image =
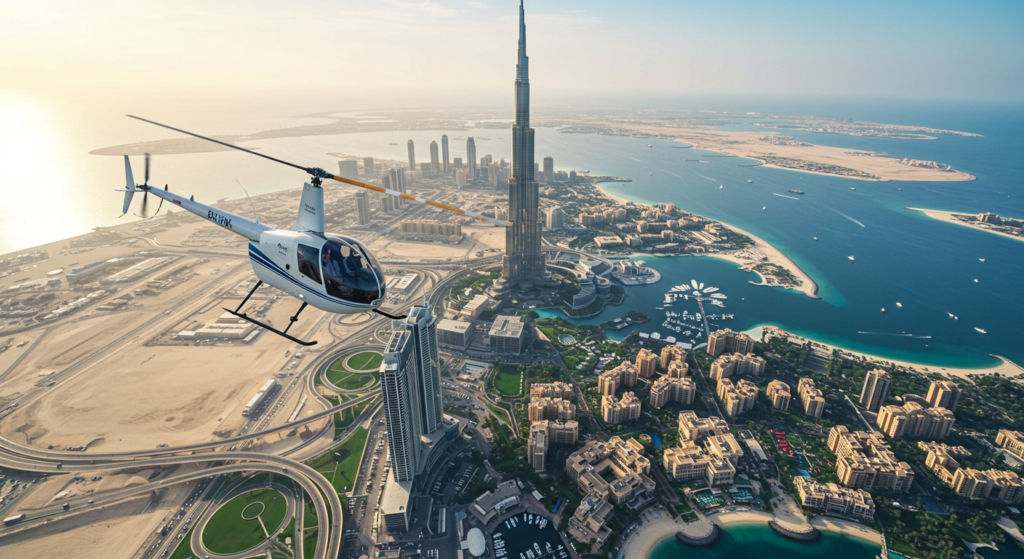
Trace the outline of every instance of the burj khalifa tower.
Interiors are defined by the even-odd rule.
[[[538,186],[535,180],[535,166],[534,131],[530,126],[530,111],[529,60],[526,53],[526,35],[524,7],[521,0],[517,72],[515,82],[515,121],[512,128],[512,175],[509,181],[509,219],[513,225],[506,230],[506,253],[503,259],[503,277],[509,283],[524,289],[531,288],[535,281],[545,277],[545,256],[542,250],[541,237],[542,222],[539,218]]]

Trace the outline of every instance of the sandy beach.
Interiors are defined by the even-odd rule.
[[[631,559],[635,558],[639,559],[646,558],[657,543],[666,537],[672,536],[686,526],[684,522],[674,520],[668,513],[664,513],[658,518],[645,522],[631,534],[622,547],[621,551],[625,557]]]
[[[800,291],[812,299],[821,299],[817,294],[818,290],[817,284],[801,269],[796,264],[777,248],[747,231],[723,222],[716,222],[738,234],[746,236],[754,242],[754,248],[766,256],[769,263],[785,269],[803,283],[799,286],[793,286],[794,290]],[[727,253],[699,253],[688,255],[720,258],[744,266],[749,266],[755,263],[751,260],[742,258],[738,255],[745,251],[734,251]],[[597,186],[604,196],[620,204],[632,203],[638,206],[650,206],[623,198],[609,192],[598,184]]]
[[[845,356],[849,358],[858,358],[862,357],[869,362],[882,366],[894,366],[912,369],[924,373],[938,373],[951,375],[969,380],[972,375],[985,375],[996,373],[1011,377],[1024,374],[1024,368],[1017,364],[1001,356],[992,356],[1001,360],[1001,364],[995,367],[977,368],[978,369],[943,367],[890,359],[851,350],[788,332],[774,326],[761,325],[744,331],[756,340],[761,338],[763,328],[767,328],[773,331],[783,332],[786,336],[801,343],[809,341],[825,348],[827,352],[837,349]]]
[[[798,531],[803,523],[798,523],[775,517],[770,513],[759,511],[728,511],[688,524],[675,520],[665,512],[658,519],[650,519],[643,523],[624,543],[621,550],[625,557],[643,559],[648,557],[650,552],[657,543],[681,530],[694,530],[703,534],[709,521],[723,528],[731,525],[746,524],[764,524],[773,519],[782,524],[792,524]],[[810,524],[822,531],[859,539],[881,546],[881,534],[861,524],[829,517],[818,516],[811,520]]]
[[[931,218],[973,229],[1013,239],[1024,242],[1024,237],[1012,235],[1002,232],[993,230],[985,226],[978,225],[966,223],[952,216],[963,216],[974,215],[964,213],[908,207],[904,209],[920,212]]]

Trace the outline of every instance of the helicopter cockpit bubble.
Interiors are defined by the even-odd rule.
[[[321,265],[325,287],[329,295],[352,302],[367,304],[384,297],[384,274],[379,264],[368,249],[353,239],[336,235],[327,235],[327,242],[321,247]]]

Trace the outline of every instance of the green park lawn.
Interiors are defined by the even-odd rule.
[[[518,365],[513,365],[501,364],[496,367],[495,373],[494,385],[500,395],[507,397],[517,397],[521,395],[522,379],[522,374]]]
[[[342,494],[351,489],[357,474],[363,451],[368,435],[368,429],[360,428],[353,433],[347,440],[335,447],[329,452],[309,462],[308,465],[315,469],[331,482],[337,492]],[[339,455],[340,461],[335,461],[335,454]]]
[[[246,492],[232,499],[218,509],[207,524],[203,533],[203,543],[210,551],[221,554],[235,554],[251,548],[264,541],[266,537],[258,519],[242,520],[242,512],[250,503],[261,502],[266,506],[261,516],[268,533],[276,531],[283,523],[287,507],[285,496],[273,489],[259,489],[251,492]]]

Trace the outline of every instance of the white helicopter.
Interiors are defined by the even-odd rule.
[[[143,215],[149,192],[161,199],[160,206],[166,200],[249,240],[250,263],[259,281],[235,310],[225,309],[229,313],[304,346],[315,345],[317,341],[304,341],[287,334],[307,305],[332,313],[347,314],[363,312],[373,312],[395,319],[403,318],[378,310],[385,299],[385,276],[378,261],[367,247],[353,238],[324,232],[322,180],[329,179],[445,210],[506,227],[511,223],[404,193],[334,175],[316,167],[304,167],[240,147],[135,116],[127,115],[132,118],[248,153],[305,171],[312,178],[304,184],[296,222],[292,230],[279,229],[220,210],[164,189],[154,188],[148,184],[150,161],[148,153],[145,159],[145,180],[141,185],[135,184],[128,155],[124,156],[126,185],[123,208],[126,215],[135,192],[143,192]],[[302,301],[300,307],[283,331],[258,321],[241,312],[248,300],[264,282]]]

